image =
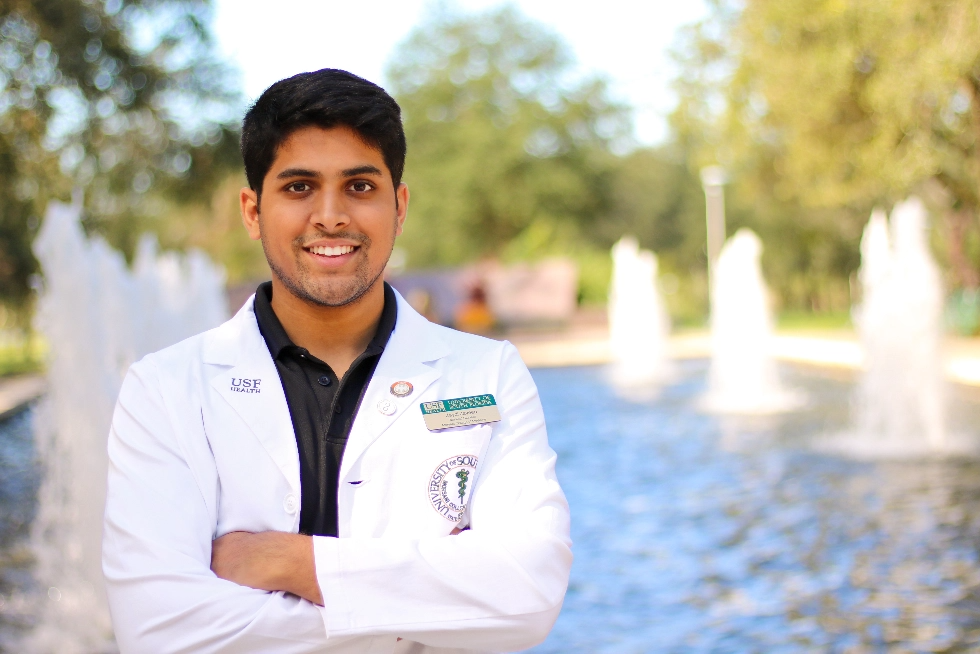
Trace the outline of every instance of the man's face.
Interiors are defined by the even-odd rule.
[[[291,134],[282,144],[270,169],[264,178],[260,203],[252,189],[242,189],[241,196],[243,220],[252,239],[261,239],[269,265],[277,279],[297,298],[322,306],[343,306],[356,301],[380,279],[392,250],[396,236],[401,233],[407,210],[408,190],[403,183],[396,191],[389,171],[380,152],[362,141],[355,132],[345,127],[330,128],[304,127]]]

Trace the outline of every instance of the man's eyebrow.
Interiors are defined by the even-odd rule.
[[[383,175],[382,171],[374,165],[367,164],[343,170],[340,176],[347,177],[353,177],[361,175],[376,175],[380,176]]]
[[[318,172],[310,169],[294,168],[289,168],[280,172],[276,177],[278,179],[286,179],[296,177],[320,178],[323,176]]]

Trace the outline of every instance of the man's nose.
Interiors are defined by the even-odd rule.
[[[329,191],[321,194],[320,199],[310,217],[310,222],[314,225],[329,233],[335,232],[349,225],[351,221],[343,194]]]

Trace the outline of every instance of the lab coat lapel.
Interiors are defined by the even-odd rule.
[[[252,297],[233,319],[213,332],[205,357],[206,363],[232,367],[211,377],[211,386],[239,415],[265,449],[285,477],[294,492],[300,493],[300,480],[298,451],[291,417],[279,374],[255,319]]]
[[[398,304],[397,323],[365,393],[351,429],[343,457],[339,478],[343,481],[366,449],[397,421],[417,404],[416,399],[442,375],[437,368],[428,364],[448,355],[449,349],[439,337],[438,329],[419,314],[396,292]],[[390,393],[390,386],[397,381],[407,381],[413,385],[412,395],[399,399]],[[379,411],[378,403],[385,399],[393,404],[395,411],[390,416]]]

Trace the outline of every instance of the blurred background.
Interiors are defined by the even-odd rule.
[[[704,326],[708,313],[702,167],[718,163],[727,170],[727,230],[751,226],[767,245],[761,259],[780,324],[848,325],[862,227],[872,207],[919,193],[933,212],[931,242],[950,294],[950,328],[971,335],[980,325],[975,299],[978,276],[975,49],[972,44],[973,3],[907,6],[866,3],[766,5],[612,2],[601,11],[540,0],[501,6],[476,0],[459,4],[395,3],[370,15],[339,3],[286,3],[273,12],[259,2],[44,2],[5,2],[2,53],[2,132],[0,322],[5,330],[29,325],[37,264],[30,247],[48,201],[84,188],[83,226],[132,258],[140,234],[154,233],[164,249],[201,248],[226,269],[229,285],[251,284],[268,276],[260,249],[239,228],[235,191],[243,182],[235,132],[245,107],[271,82],[296,72],[327,66],[343,67],[384,85],[403,105],[410,148],[406,178],[413,191],[412,214],[395,263],[406,270],[456,267],[479,261],[530,262],[560,255],[577,265],[577,302],[585,307],[604,304],[612,271],[607,249],[624,233],[658,254],[666,303],[676,327]]]
[[[420,311],[437,322],[516,342],[539,384],[575,521],[577,562],[565,612],[542,652],[809,651],[980,651],[980,465],[976,462],[980,392],[980,4],[975,0],[711,0],[677,3],[608,0],[600,5],[552,0],[346,3],[291,0],[0,0],[0,650],[73,651],[57,634],[71,634],[79,652],[112,651],[69,590],[52,581],[66,546],[87,527],[53,536],[37,525],[64,522],[67,509],[46,513],[45,497],[86,494],[105,462],[72,469],[72,410],[59,378],[102,374],[91,442],[97,450],[122,369],[143,354],[209,326],[238,308],[269,274],[260,245],[248,240],[239,218],[237,192],[245,183],[238,148],[239,121],[250,102],[278,78],[325,67],[343,68],[383,85],[402,106],[408,143],[409,218],[386,277]],[[86,364],[94,344],[110,347]],[[45,491],[57,475],[64,488]]]
[[[691,3],[675,8],[628,2],[611,3],[603,12],[540,1],[520,5],[396,3],[370,17],[337,3],[287,3],[273,13],[258,2],[7,2],[3,36],[3,211],[0,285],[5,327],[30,323],[32,276],[40,272],[30,247],[48,199],[68,199],[73,187],[85,188],[84,228],[132,257],[140,234],[156,233],[163,248],[200,247],[226,269],[230,286],[262,280],[268,275],[261,252],[240,230],[235,192],[243,183],[235,133],[245,107],[273,80],[325,65],[343,67],[384,85],[404,107],[410,151],[406,177],[414,196],[399,263],[409,270],[454,267],[488,258],[504,263],[567,256],[578,266],[578,300],[586,306],[604,303],[611,273],[608,248],[626,232],[658,253],[671,313],[677,325],[703,325],[708,315],[703,194],[697,172],[708,163],[725,165],[731,179],[727,213],[730,230],[749,225],[768,243],[763,260],[780,316],[846,324],[860,228],[872,206],[930,184],[943,217],[935,238],[953,289],[975,287],[971,188],[969,143],[975,130],[965,81],[973,63],[968,45],[938,45],[949,15],[935,16],[936,61],[912,80],[902,58],[922,59],[917,31],[883,52],[876,44],[900,17],[882,18],[878,32],[849,34],[847,24],[871,31],[863,14],[822,12],[800,5],[800,15],[742,16],[734,6]],[[804,40],[809,25],[821,21],[848,33],[847,42],[829,27]],[[860,63],[863,50],[875,51],[876,64]],[[845,114],[848,120],[829,133],[824,127]],[[817,104],[811,95],[814,84],[827,93]],[[881,167],[897,147],[902,158]],[[781,41],[772,35],[781,29],[794,32]]]

